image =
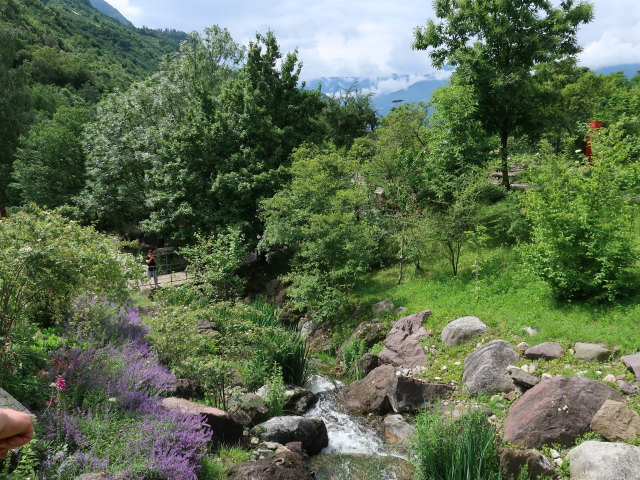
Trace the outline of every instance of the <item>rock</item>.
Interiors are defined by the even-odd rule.
[[[251,425],[264,421],[268,416],[269,408],[262,397],[254,393],[244,393],[239,399],[230,401],[230,410],[240,410],[248,416],[249,420],[246,424]]]
[[[432,314],[428,309],[419,313],[407,316],[400,319],[396,322],[387,337],[385,341],[384,347],[379,356],[381,362],[388,363],[405,368],[413,368],[417,366],[426,364],[426,355],[419,341],[427,336],[427,332],[422,326],[422,322]]]
[[[302,449],[311,455],[318,454],[322,449],[328,445],[328,436],[326,427],[324,421],[319,418],[309,418],[298,416],[282,416],[278,417],[274,417],[265,422],[258,425],[254,430],[262,432],[260,435],[263,440],[268,441],[272,441],[284,444],[298,441],[302,443]]]
[[[196,327],[196,328],[200,334],[217,334],[218,332],[215,324],[206,320],[202,319],[197,322]]]
[[[283,408],[285,412],[294,414],[295,415],[302,415],[317,403],[318,399],[317,395],[310,391],[297,386],[289,386],[285,392],[286,400]]]
[[[102,472],[99,472],[95,473],[86,473],[79,476],[74,479],[76,480],[107,480],[110,478],[109,477],[106,473]]]
[[[544,359],[549,360],[561,357],[564,353],[564,349],[559,343],[555,342],[545,342],[529,348],[524,352],[524,356],[529,359]]]
[[[611,443],[592,441],[586,441],[569,451],[567,456],[570,466],[571,480],[640,480],[640,448],[623,443]]]
[[[528,343],[523,341],[523,342],[518,343],[516,346],[517,349],[522,351],[526,351],[530,346]]]
[[[505,480],[515,480],[519,478],[519,473],[526,465],[528,468],[528,479],[535,480],[541,478],[557,478],[558,476],[555,470],[554,464],[546,457],[537,450],[533,449],[524,450],[510,449],[504,448],[499,450],[500,468],[504,475]]]
[[[379,302],[372,306],[372,310],[375,317],[383,316],[384,314],[392,311],[396,308],[394,304],[391,299],[386,299]]]
[[[414,426],[405,421],[401,414],[387,415],[384,420],[384,428],[385,438],[388,443],[408,445],[416,430]]]
[[[527,392],[511,406],[504,423],[504,438],[514,444],[532,448],[538,448],[546,444],[557,443],[561,445],[571,445],[576,438],[590,430],[591,421],[606,399],[622,400],[620,396],[612,387],[600,382],[581,377],[565,378],[560,376],[541,382]]]
[[[447,346],[452,347],[464,343],[472,338],[486,333],[487,327],[478,317],[472,316],[466,316],[456,319],[445,326],[441,333],[441,341]]]
[[[204,395],[204,390],[198,381],[186,378],[177,378],[175,385],[175,395],[182,398],[202,398]]]
[[[242,437],[243,430],[243,426],[234,415],[230,413],[217,408],[195,403],[184,399],[172,397],[161,400],[160,406],[169,411],[180,411],[195,415],[204,415],[206,424],[212,428],[213,432],[213,439],[225,442],[235,442]]]
[[[536,385],[540,382],[539,378],[524,371],[516,367],[516,368],[509,370],[509,373],[513,382],[517,385],[522,387],[526,390],[530,389]]]
[[[432,403],[437,399],[446,395],[453,390],[452,386],[441,384],[430,384],[412,378],[396,375],[395,367],[384,365],[373,370],[362,380],[351,383],[341,391],[340,397],[346,409],[351,412],[358,414],[374,413],[383,415],[392,411],[396,413],[423,408]]]
[[[317,325],[313,332],[307,339],[309,347],[312,352],[321,352],[329,350],[332,345],[333,334],[332,327],[328,322],[324,322],[318,325]]]
[[[365,377],[372,371],[379,366],[380,362],[379,358],[377,355],[370,353],[365,353],[359,361],[360,370],[363,376]]]
[[[584,343],[577,342],[574,347],[575,351],[575,359],[582,361],[603,361],[607,360],[610,356],[612,352],[608,349],[602,344]]]
[[[640,436],[640,415],[628,407],[622,402],[611,400],[606,400],[591,421],[591,429],[603,435],[607,440],[614,441],[630,441],[634,440]]]
[[[298,441],[294,442],[289,442],[284,445],[284,447],[288,449],[290,451],[302,455],[302,443]]]
[[[523,328],[523,331],[529,335],[529,336],[533,336],[537,334],[538,333],[538,329],[534,327],[527,327]]]
[[[232,466],[229,472],[228,479],[231,480],[312,480],[314,476],[305,464],[301,455],[291,452],[284,452],[273,456],[256,461],[244,463]]]
[[[315,332],[318,327],[318,323],[312,320],[307,319],[300,327],[300,334],[302,338],[306,340],[310,338]]]
[[[402,315],[405,314],[408,310],[408,308],[403,306],[399,307],[394,310],[394,313],[398,315]]]
[[[622,380],[618,380],[616,383],[618,387],[619,388],[620,388],[622,392],[628,395],[633,395],[637,393],[638,389],[638,387]]]
[[[465,359],[464,366],[464,371],[462,381],[464,387],[471,396],[480,392],[489,394],[503,392],[508,392],[515,389],[514,383],[507,371],[506,367],[516,362],[518,358],[517,353],[513,350],[508,342],[501,340],[494,340],[474,352]]]
[[[632,355],[628,355],[621,357],[621,360],[628,369],[633,372],[636,377],[636,379],[640,380],[640,351]]]
[[[1,388],[0,389],[0,408],[8,408],[22,412],[31,415],[33,414],[12,396],[8,392]]]
[[[613,383],[615,383],[617,380],[614,374],[607,374],[603,379],[604,382]]]
[[[374,345],[384,340],[387,334],[387,329],[383,323],[379,322],[364,322],[359,325],[344,343],[342,344],[337,353],[338,359],[343,359],[344,349],[352,342],[359,339],[363,341],[367,349],[371,348]]]

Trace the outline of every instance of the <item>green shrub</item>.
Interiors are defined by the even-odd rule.
[[[416,419],[416,435],[414,441],[415,461],[419,480],[501,480],[497,453],[498,447],[495,429],[488,422],[485,414],[475,409],[456,420],[452,420],[435,411],[423,412]]]
[[[267,389],[266,396],[266,403],[269,408],[269,415],[273,417],[282,415],[284,404],[286,399],[285,394],[285,387],[283,379],[281,367],[276,364],[274,364],[270,375],[266,384]]]
[[[359,380],[362,378],[362,372],[360,368],[360,363],[359,361],[366,351],[366,347],[365,342],[361,339],[356,339],[346,345],[343,352],[344,362],[346,370],[346,374],[350,381]]]
[[[578,299],[611,300],[623,291],[628,282],[629,269],[637,257],[633,227],[632,203],[620,186],[620,181],[625,175],[625,166],[605,156],[598,157],[590,168],[578,166],[551,154],[546,154],[547,161],[539,170],[537,181],[541,188],[527,193],[525,200],[525,212],[533,227],[531,244],[526,250],[528,261],[533,271],[548,283],[555,297],[567,301]]]

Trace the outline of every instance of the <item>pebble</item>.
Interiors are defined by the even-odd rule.
[[[544,373],[540,376],[545,379],[550,379],[554,377],[550,374],[545,372],[546,373]]]
[[[611,374],[607,374],[603,379],[603,381],[608,382],[614,383],[617,380],[615,376]]]
[[[445,365],[443,365],[440,370],[445,371],[447,370],[447,366]]]
[[[454,363],[455,366],[460,366],[461,364],[461,362],[459,361],[457,361],[455,362]]]

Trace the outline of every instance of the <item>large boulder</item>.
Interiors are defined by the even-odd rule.
[[[554,464],[537,450],[533,449],[528,449],[524,450],[503,448],[499,450],[500,467],[506,480],[514,480],[519,479],[519,474],[526,465],[528,474],[527,478],[531,480],[554,478],[558,477]]]
[[[545,342],[529,348],[525,350],[524,355],[527,359],[542,359],[551,360],[556,358],[560,358],[564,353],[564,349],[560,343],[554,342]]]
[[[454,389],[450,386],[445,384],[430,384],[413,378],[397,375],[394,366],[384,365],[373,370],[362,380],[354,382],[343,389],[341,393],[341,400],[348,411],[358,414],[375,413],[381,415],[391,412],[397,413],[425,408],[440,398],[444,397]]]
[[[196,415],[204,416],[205,422],[213,431],[213,439],[225,442],[236,442],[242,437],[243,431],[243,423],[240,419],[228,412],[217,408],[188,401],[184,399],[173,397],[163,399],[160,403],[161,407],[169,411],[178,411]]]
[[[638,380],[640,380],[640,352],[630,355],[626,355],[621,358],[622,363],[631,371],[632,371]]]
[[[268,416],[269,408],[263,398],[254,393],[245,393],[236,400],[232,400],[229,406],[232,411],[241,411],[245,413],[248,418],[247,425],[252,425],[266,420]]]
[[[570,464],[570,474],[572,480],[640,480],[640,448],[624,443],[611,443],[592,441],[586,441],[569,451],[567,457]]]
[[[423,348],[419,342],[429,334],[422,326],[423,321],[431,315],[431,311],[426,310],[419,313],[404,317],[397,321],[393,326],[385,341],[384,347],[379,356],[381,362],[390,364],[405,368],[412,368],[425,365],[427,359]]]
[[[466,342],[474,337],[479,336],[487,332],[487,326],[478,317],[472,316],[466,316],[456,319],[445,326],[441,333],[441,341],[447,346],[451,347],[459,345]]]
[[[360,358],[359,363],[360,370],[362,375],[366,377],[369,373],[379,366],[380,366],[380,360],[378,356],[372,353],[367,352]]]
[[[570,445],[580,436],[589,431],[591,421],[596,413],[607,399],[621,400],[620,394],[604,383],[581,377],[566,378],[556,377],[540,383],[528,391],[512,405],[504,424],[504,438],[514,444],[536,449],[546,444],[557,443],[563,445]]]
[[[285,391],[286,400],[283,408],[285,412],[295,415],[302,415],[317,403],[318,397],[315,393],[297,386],[289,386]]]
[[[304,462],[300,454],[289,452],[284,452],[273,456],[256,461],[244,463],[232,466],[228,475],[228,480],[314,480],[314,476]]]
[[[469,394],[486,393],[488,394],[513,391],[515,387],[513,380],[507,371],[507,367],[517,362],[518,358],[518,354],[514,351],[509,342],[501,340],[494,340],[481,347],[466,358],[464,362],[464,371],[462,381],[464,387]]]
[[[611,441],[630,441],[634,440],[640,436],[640,415],[628,407],[622,402],[611,400],[606,400],[591,421],[591,428],[602,435],[607,439]]]
[[[277,442],[283,444],[291,442],[301,442],[303,450],[312,455],[318,454],[322,449],[328,445],[328,435],[326,426],[323,420],[319,418],[310,418],[298,416],[281,416],[272,418],[267,421],[256,426],[255,431],[260,433],[261,438],[266,441]]]
[[[582,361],[604,361],[608,359],[612,352],[602,344],[586,343],[577,342],[574,347],[576,359]]]

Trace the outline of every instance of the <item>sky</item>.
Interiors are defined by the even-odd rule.
[[[156,28],[173,28],[189,32],[217,24],[228,29],[237,43],[246,44],[257,32],[274,31],[284,53],[298,48],[298,57],[303,63],[302,78],[308,80],[324,77],[361,77],[373,79],[394,74],[407,75],[414,79],[427,77],[442,78],[446,73],[435,71],[431,66],[426,52],[413,51],[411,47],[414,27],[425,24],[428,18],[434,18],[431,0],[317,0],[310,2],[289,0],[106,0],[137,26]],[[640,63],[640,0],[591,0],[595,14],[593,22],[580,28],[578,37],[584,51],[579,55],[580,64],[594,69],[614,65]]]

